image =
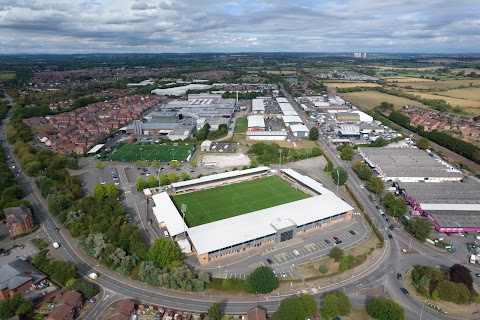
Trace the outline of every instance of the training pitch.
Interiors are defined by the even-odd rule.
[[[107,157],[108,160],[117,161],[130,162],[146,160],[151,161],[156,160],[160,162],[168,162],[172,160],[186,161],[188,156],[194,153],[195,149],[195,144],[186,145],[180,144],[176,146],[174,145],[124,145],[118,148]]]
[[[179,211],[182,204],[187,205],[187,211],[185,217],[186,222],[189,227],[192,227],[268,208],[303,199],[310,196],[277,176],[267,177],[196,192],[174,196],[171,198]]]

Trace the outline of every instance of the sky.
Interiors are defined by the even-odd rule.
[[[242,0],[238,1],[192,0],[0,0],[0,54],[21,53],[51,53],[55,54],[94,53],[237,52],[377,52],[403,53],[480,53],[480,0],[474,0],[310,0]]]

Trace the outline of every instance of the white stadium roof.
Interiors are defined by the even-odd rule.
[[[152,196],[152,198],[155,204],[153,208],[153,212],[158,222],[164,222],[171,236],[175,236],[184,232],[184,230],[188,230],[188,226],[184,222],[181,215],[178,211],[173,202],[167,193],[168,192],[162,192]]]
[[[276,97],[276,101],[279,103],[286,103],[289,101],[284,97]]]
[[[353,210],[353,208],[332,193],[328,193],[285,204],[238,216],[202,225],[188,229],[188,234],[198,254],[203,254],[211,252],[269,235],[277,233],[275,229],[272,225],[278,220],[289,219],[299,226],[315,221],[327,218],[348,211]]]
[[[260,127],[264,129],[265,125],[264,119],[262,115],[250,115],[252,116],[248,116],[248,128]]]
[[[173,183],[171,184],[173,188],[187,187],[187,186],[210,182],[227,178],[236,178],[234,177],[265,171],[271,169],[268,167],[263,166],[263,167],[254,168],[243,170],[239,170],[210,175],[201,177],[197,179],[190,180]]]
[[[89,154],[97,153],[105,144],[98,144],[92,148],[88,153]]]
[[[302,183],[313,190],[321,194],[333,194],[330,190],[326,189],[322,184],[311,178],[307,176],[301,174],[292,169],[281,169],[282,173],[283,172],[289,176]]]
[[[298,116],[297,112],[293,110],[285,110],[281,112],[284,114],[282,115],[287,116]]]

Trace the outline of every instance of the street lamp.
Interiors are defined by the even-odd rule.
[[[187,210],[187,205],[182,203],[181,206],[181,211],[183,216],[184,228],[184,237],[186,236],[185,233],[186,231],[185,230],[186,226],[185,221],[185,214]]]

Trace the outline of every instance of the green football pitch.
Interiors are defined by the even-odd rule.
[[[168,162],[172,160],[185,161],[189,155],[194,153],[195,149],[195,145],[191,144],[187,145],[180,144],[176,146],[174,145],[124,145],[118,148],[110,154],[106,159],[114,161],[133,162],[139,160],[146,160],[151,161],[156,160],[160,162]]]
[[[277,176],[272,176],[253,180],[196,192],[173,196],[172,199],[179,211],[182,204],[187,205],[187,211],[185,215],[185,219],[188,226],[192,227],[228,218],[303,199],[309,196],[302,191],[298,190],[290,184]]]

